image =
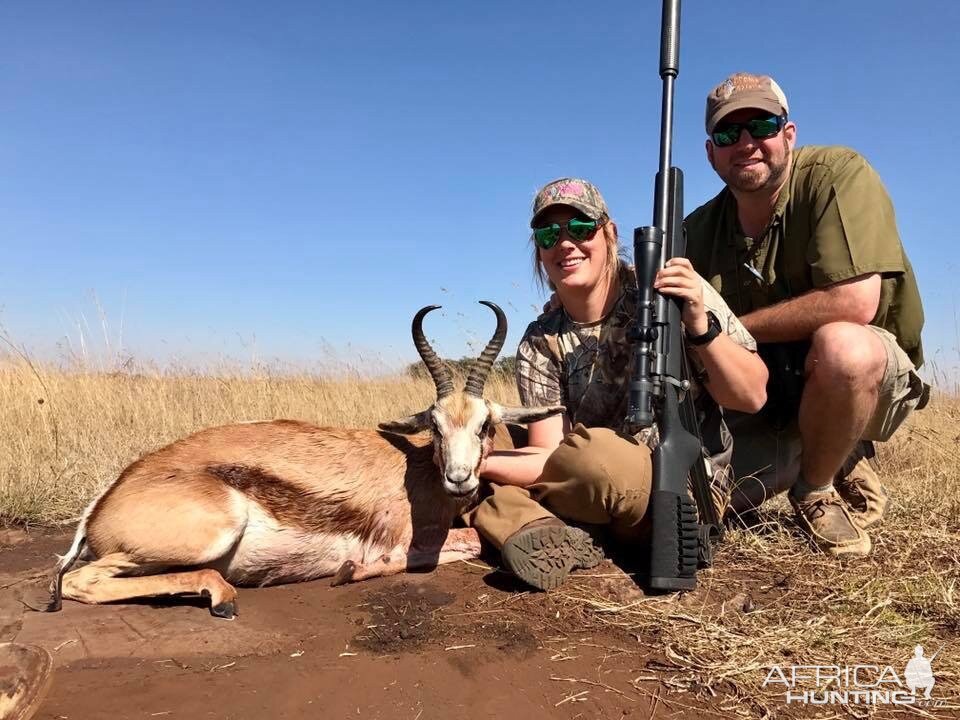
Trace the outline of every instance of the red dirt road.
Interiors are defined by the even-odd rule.
[[[25,611],[18,598],[33,604],[42,604],[55,553],[69,546],[69,534],[9,532],[0,540],[0,588],[0,639],[46,646],[56,659],[52,688],[36,716],[41,719],[192,718],[345,718],[427,720],[450,717],[536,720],[554,718],[699,717],[708,709],[689,694],[669,694],[646,664],[651,657],[635,638],[615,630],[585,630],[577,605],[556,595],[524,593],[511,579],[478,563],[444,566],[429,574],[399,575],[332,589],[327,581],[240,591],[239,617],[233,622],[211,617],[199,599],[92,606],[66,601],[62,613],[48,614]],[[585,588],[587,583],[623,584],[627,592],[636,593],[627,579],[606,580],[571,578],[569,589]],[[617,572],[607,562],[592,575]]]

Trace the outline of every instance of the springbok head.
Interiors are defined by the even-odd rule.
[[[429,428],[433,433],[434,460],[441,471],[445,491],[454,497],[466,497],[476,492],[479,486],[478,468],[492,447],[495,425],[506,422],[521,423],[535,422],[564,411],[563,405],[536,407],[506,407],[482,397],[484,387],[492,366],[504,343],[507,332],[507,319],[501,308],[489,301],[480,301],[496,313],[497,325],[493,336],[472,367],[462,391],[455,391],[450,372],[430,346],[423,333],[422,322],[425,315],[441,306],[428,306],[421,309],[413,318],[412,331],[414,344],[434,382],[437,392],[437,401],[420,413],[394,421],[378,424],[381,430],[411,435]]]

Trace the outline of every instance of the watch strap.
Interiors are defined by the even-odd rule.
[[[700,335],[695,336],[685,333],[687,342],[695,346],[703,346],[715,339],[721,333],[721,327],[718,319],[712,311],[707,311],[706,313],[708,324],[708,328],[706,332]]]

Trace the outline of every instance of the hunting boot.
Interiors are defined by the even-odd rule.
[[[581,529],[568,526],[557,518],[541,518],[525,525],[509,537],[503,545],[501,552],[504,563],[513,574],[528,584],[540,590],[551,590],[560,586],[572,570],[582,568],[591,568],[603,561],[603,553],[593,542],[588,534]]]
[[[4,720],[27,720],[33,716],[45,697],[50,683],[53,662],[50,653],[42,647],[15,643],[1,643],[0,648],[0,717]]]
[[[807,532],[818,547],[827,554],[838,557],[845,556],[867,556],[872,548],[869,536],[855,520],[846,504],[833,487],[810,490],[800,478],[794,485],[789,494],[789,500],[795,511],[798,524]]]
[[[834,487],[847,504],[859,525],[865,529],[881,519],[889,501],[876,472],[877,463],[872,442],[864,441],[858,445],[834,480]]]

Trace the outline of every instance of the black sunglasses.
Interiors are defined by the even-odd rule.
[[[741,131],[745,129],[753,139],[768,139],[777,135],[783,128],[787,121],[787,114],[777,116],[770,115],[753,118],[744,122],[721,122],[717,124],[711,134],[711,139],[717,147],[728,147],[737,143],[741,135]]]

